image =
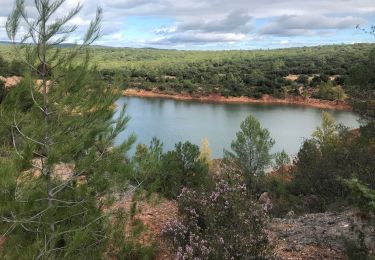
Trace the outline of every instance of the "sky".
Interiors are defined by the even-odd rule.
[[[375,36],[365,33],[355,27],[359,24],[363,29],[375,24],[375,0],[81,0],[84,9],[70,23],[80,27],[67,41],[71,42],[79,42],[90,22],[94,18],[97,6],[103,8],[102,36],[95,44],[117,47],[132,47],[141,48],[148,47],[168,49],[201,50],[261,49],[348,43],[369,42],[375,42]],[[13,7],[14,0],[0,0],[0,41],[8,41],[4,26],[7,18]],[[60,9],[58,15],[64,15],[77,4],[77,0],[66,0],[64,4]],[[34,0],[26,0],[26,9],[31,18],[35,12],[33,5]]]

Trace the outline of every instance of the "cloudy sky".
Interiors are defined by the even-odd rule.
[[[81,27],[69,40],[73,42],[78,40],[84,29],[95,14],[96,6],[103,7],[102,37],[96,44],[126,47],[146,47],[188,49],[243,49],[272,48],[363,42],[375,42],[375,37],[354,29],[358,23],[365,29],[375,24],[375,0],[80,0],[84,7],[79,16],[75,17],[71,22]],[[0,41],[7,40],[4,25],[7,17],[13,6],[13,0],[0,0]],[[62,15],[78,2],[75,0],[67,0],[61,11]],[[26,0],[28,13],[33,14],[32,6],[33,0]]]

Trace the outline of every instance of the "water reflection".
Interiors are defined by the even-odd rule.
[[[224,147],[229,150],[231,140],[233,140],[241,122],[250,114],[254,116],[261,122],[262,126],[268,128],[276,142],[273,152],[284,150],[291,155],[296,154],[303,140],[311,135],[315,128],[320,125],[322,109],[297,106],[260,104],[232,104],[206,103],[160,99],[144,99],[136,97],[123,97],[118,102],[119,108],[127,103],[127,111],[131,118],[128,129],[118,137],[118,141],[124,138],[131,132],[135,132],[137,136],[137,143],[149,143],[155,135],[163,141],[166,150],[173,149],[175,143],[188,140],[196,144],[200,145],[202,138],[208,137],[214,157],[222,157]],[[336,121],[350,127],[358,127],[357,117],[353,112],[329,110]]]

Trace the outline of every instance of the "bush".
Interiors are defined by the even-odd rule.
[[[318,128],[313,134],[313,138],[305,141],[300,150],[295,161],[294,173],[294,177],[292,185],[292,190],[294,194],[303,196],[316,195],[324,205],[326,200],[333,201],[337,198],[344,197],[347,193],[347,188],[338,180],[338,176],[344,178],[350,176],[346,166],[343,162],[345,155],[344,143],[337,130],[337,127],[329,114],[324,113],[322,127]]]
[[[305,85],[303,86],[307,86],[307,85],[309,82],[309,77],[306,75],[301,75],[297,78],[296,82]]]
[[[342,181],[350,188],[351,194],[351,198],[352,200],[355,204],[363,213],[368,214],[375,214],[375,190],[367,187],[366,185],[362,183],[357,179],[353,178],[353,179]]]
[[[178,198],[179,210],[181,220],[175,221],[167,224],[163,231],[163,233],[173,247],[176,259],[266,259],[269,253],[269,246],[267,236],[264,230],[266,219],[265,213],[253,202],[246,195],[246,185],[236,181],[229,181],[221,179],[216,181],[216,187],[210,192],[199,192],[184,188]]]
[[[135,169],[134,179],[136,184],[142,183],[142,187],[146,189],[149,192],[159,192],[168,198],[176,198],[184,186],[192,189],[198,190],[209,185],[208,162],[204,159],[200,157],[199,147],[189,142],[182,143],[180,142],[175,146],[175,150],[163,153],[162,149],[162,145],[158,139],[153,139],[150,146],[138,145],[136,153],[133,162]]]
[[[335,90],[332,82],[330,81],[326,82],[325,82],[319,85],[318,90],[318,91],[315,95],[315,97],[322,99],[329,100],[335,100],[336,96]]]
[[[192,189],[200,189],[208,185],[208,165],[206,161],[199,158],[200,154],[199,147],[188,142],[183,143],[179,142],[175,147],[175,151],[170,151],[162,156],[162,163],[159,182],[159,189],[167,198],[176,198],[184,186]]]
[[[314,76],[311,81],[310,84],[310,86],[315,88],[316,87],[320,85],[322,81],[320,77],[318,76]]]
[[[375,168],[374,155],[375,149],[374,124],[370,123],[356,131],[349,131],[342,129],[332,121],[327,114],[324,114],[323,126],[315,131],[312,139],[306,140],[300,150],[294,163],[293,172],[293,177],[291,185],[291,191],[294,195],[306,198],[306,206],[317,209],[322,208],[327,204],[339,202],[352,203],[356,203],[361,206],[364,210],[369,211],[374,210],[374,195],[373,191],[375,186],[374,172]],[[341,181],[344,180],[353,179],[350,181]],[[358,199],[353,201],[353,197]]]

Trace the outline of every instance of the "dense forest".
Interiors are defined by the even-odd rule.
[[[23,77],[15,87],[7,88],[0,82],[0,259],[160,259],[162,253],[163,259],[274,259],[279,257],[271,242],[270,227],[275,219],[285,219],[289,224],[282,227],[284,237],[294,227],[290,223],[295,217],[330,212],[338,218],[348,210],[354,222],[344,224],[328,221],[327,225],[339,225],[340,231],[349,228],[352,234],[349,238],[338,232],[333,234],[334,244],[310,242],[306,247],[330,252],[327,258],[370,259],[374,258],[375,184],[375,53],[373,45],[363,44],[255,51],[200,52],[143,49],[139,50],[89,47],[99,36],[102,11],[100,7],[84,36],[82,46],[55,48],[72,32],[63,26],[80,11],[80,7],[71,10],[67,16],[52,23],[48,22],[64,1],[35,0],[38,19],[29,25],[25,38],[33,38],[37,44],[26,45],[26,52],[15,43],[16,53],[12,56],[10,46],[1,46],[0,75],[19,75]],[[263,94],[281,95],[281,89],[290,85],[286,94],[295,90],[291,87],[316,88],[321,98],[335,98],[341,86],[349,94],[355,111],[359,113],[362,123],[358,129],[350,129],[336,123],[328,113],[322,113],[322,123],[302,145],[296,157],[292,161],[285,152],[273,154],[271,150],[275,143],[269,131],[251,114],[239,125],[230,147],[219,160],[212,160],[208,143],[200,147],[189,142],[178,142],[173,150],[165,151],[161,142],[155,137],[150,144],[138,144],[134,157],[128,154],[137,137],[130,134],[122,143],[114,145],[116,136],[125,130],[129,119],[125,108],[113,108],[124,87],[151,88],[156,85],[162,91],[219,92],[224,95],[240,95],[257,96]],[[156,228],[148,230],[146,221],[141,220],[142,205],[149,203],[154,210],[164,203],[170,206],[159,210],[171,220]],[[7,22],[7,33],[14,42],[21,19],[27,20],[24,1],[18,1]],[[294,84],[283,77],[290,74],[299,75]],[[327,229],[308,238],[327,237]],[[299,254],[305,248],[286,248]],[[13,60],[14,55],[25,59]],[[320,222],[314,223],[317,230]],[[154,215],[146,211],[148,217]]]
[[[343,100],[345,96],[345,83],[350,72],[356,64],[363,62],[373,48],[373,44],[356,44],[352,45],[342,45],[309,47],[269,50],[241,51],[188,51],[145,49],[111,48],[92,47],[91,63],[97,65],[105,81],[114,82],[124,88],[134,88],[172,93],[186,93],[198,95],[216,93],[226,96],[245,96],[259,98],[266,93],[282,99],[288,96],[311,96],[317,98],[331,100]],[[12,59],[11,47],[3,44],[0,48],[0,74],[7,75],[18,75],[22,73],[22,66],[19,61]],[[293,77],[286,77],[289,75],[297,75]]]

